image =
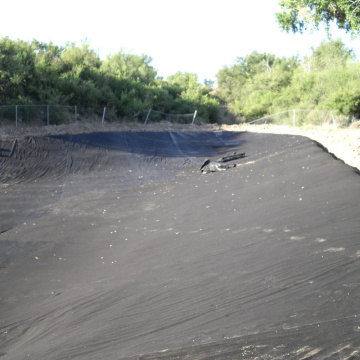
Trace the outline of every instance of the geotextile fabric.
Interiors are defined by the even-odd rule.
[[[360,350],[360,178],[358,172],[332,156],[314,141],[300,136],[226,132],[159,132],[96,133],[23,138],[12,141],[0,139],[1,198],[0,221],[0,359],[104,359],[348,359],[359,356]],[[203,175],[199,170],[205,159],[215,160],[229,152],[246,153],[246,157],[236,161],[236,167]]]

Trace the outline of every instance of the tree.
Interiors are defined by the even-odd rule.
[[[196,74],[184,72],[177,72],[166,79],[170,87],[175,90],[175,97],[174,101],[175,105],[173,109],[175,113],[190,113],[197,109],[199,118],[212,122],[216,122],[218,118],[219,108],[219,102],[209,95],[211,88],[207,85],[203,85],[198,82],[198,77]]]
[[[323,41],[316,49],[312,49],[313,52],[310,58],[311,68],[313,70],[320,71],[328,67],[344,65],[348,62],[346,61],[353,59],[354,57],[352,50],[347,49],[344,43],[340,39],[338,40]]]
[[[129,79],[147,84],[153,83],[157,74],[156,70],[149,64],[153,61],[151,57],[147,55],[139,55],[129,54],[125,53],[122,48],[119,52],[111,56],[108,56],[101,66],[102,71],[107,74],[115,77],[119,79]]]
[[[225,102],[233,113],[238,114],[249,120],[260,117],[269,112],[282,90],[290,86],[294,70],[298,67],[298,60],[294,58],[287,59],[283,58],[276,58],[274,55],[265,53],[262,54],[255,51],[244,58],[240,57],[237,58],[237,63],[231,67],[225,67],[218,72],[218,97]]]
[[[211,89],[214,87],[215,81],[210,79],[204,79],[204,85],[210,88]]]
[[[32,85],[37,91],[37,96],[32,99],[31,101],[49,104],[64,104],[68,101],[68,96],[59,92],[59,76],[63,68],[63,63],[61,59],[61,54],[64,50],[64,47],[59,47],[51,43],[47,44],[34,40],[31,43],[31,48],[35,55],[34,70],[36,75],[33,80]]]
[[[109,57],[104,61],[100,60],[95,51],[90,48],[88,43],[84,43],[79,47],[72,43],[68,43],[63,47],[59,47],[51,43],[47,44],[34,40],[30,43],[19,40],[14,41],[6,37],[0,39],[0,105],[17,104],[49,104],[74,105],[93,108],[106,107],[117,117],[130,117],[134,115],[151,109],[168,113],[193,113],[195,109],[204,121],[216,121],[219,107],[218,101],[210,96],[210,87],[201,85],[197,81],[197,74],[178,73],[170,77],[168,81],[156,78],[157,72],[150,64],[152,60],[150,56],[127,54],[123,51]]]
[[[67,73],[71,73],[71,76],[85,80],[91,79],[93,74],[94,70],[100,68],[101,62],[94,50],[90,49],[89,44],[84,44],[80,47],[76,47],[74,43],[68,43],[64,50],[62,51],[60,55],[62,62],[62,72]]]
[[[0,40],[0,104],[11,103],[9,102],[25,103],[29,102],[35,90],[32,84],[34,77],[34,67],[35,55],[29,44],[23,41],[13,41],[6,37]]]
[[[184,72],[185,73],[179,72],[176,73],[167,77],[166,81],[173,85],[177,85],[182,89],[194,89],[199,87],[200,85],[198,82],[198,77],[196,74]]]
[[[281,0],[279,4],[282,10],[276,14],[277,20],[281,28],[287,32],[301,33],[309,27],[317,29],[321,23],[325,24],[327,30],[329,30],[331,22],[335,22],[338,28],[342,29],[355,35],[360,34],[360,0]]]

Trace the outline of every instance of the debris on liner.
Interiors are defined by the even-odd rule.
[[[234,167],[238,166],[237,165],[236,163],[229,163],[232,161],[245,157],[245,153],[242,153],[238,154],[235,152],[233,153],[225,156],[215,161],[208,159],[204,162],[200,168],[200,171],[204,174],[212,172],[216,172],[225,170]]]

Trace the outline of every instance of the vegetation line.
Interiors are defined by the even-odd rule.
[[[0,121],[13,119],[14,113],[8,105],[42,105],[75,106],[79,109],[95,109],[102,114],[106,106],[106,121],[115,121],[126,118],[143,122],[148,110],[152,108],[151,121],[162,120],[164,116],[173,117],[179,114],[193,114],[197,109],[197,122],[223,122],[227,114],[231,115],[231,122],[251,122],[268,116],[280,116],[287,109],[310,109],[302,123],[318,121],[320,116],[314,111],[323,110],[332,110],[342,125],[360,117],[360,62],[356,60],[351,49],[346,48],[341,40],[326,40],[307,57],[278,58],[271,54],[254,52],[244,57],[237,57],[235,65],[222,67],[217,74],[218,84],[217,89],[212,89],[212,83],[200,84],[196,74],[178,72],[164,80],[157,76],[157,72],[151,65],[152,60],[149,56],[128,54],[122,50],[103,61],[99,59],[98,55],[85,44],[80,47],[68,43],[64,48],[34,40],[30,44],[20,40],[13,41],[6,37],[0,40]],[[63,122],[65,110],[56,114],[50,114],[55,123]],[[72,122],[72,114],[67,116]]]

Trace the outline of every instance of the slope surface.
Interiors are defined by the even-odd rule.
[[[359,207],[360,177],[354,169],[335,159],[314,142],[300,136],[221,132],[152,133],[121,132],[85,134],[25,139],[1,144],[1,151],[0,294],[0,357],[6,359],[213,359],[330,359],[349,359],[359,356],[360,342],[360,281]],[[245,152],[248,157],[238,160],[238,167],[201,176],[199,168],[205,158],[216,159],[232,151]]]

